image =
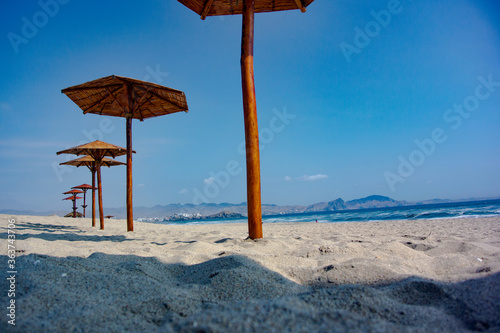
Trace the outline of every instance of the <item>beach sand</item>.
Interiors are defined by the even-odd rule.
[[[135,232],[126,233],[126,220],[105,220],[105,230],[91,227],[91,219],[0,215],[1,280],[3,289],[0,293],[0,332],[229,332],[410,332],[477,331],[500,332],[500,217],[378,222],[263,224],[264,240],[247,240],[247,224],[179,225],[164,225],[134,222]],[[16,269],[15,297],[8,297],[8,219],[15,220]],[[11,299],[15,299],[15,327],[8,323],[7,308]]]

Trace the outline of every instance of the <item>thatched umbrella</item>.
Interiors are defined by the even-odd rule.
[[[62,193],[64,194],[68,194],[73,195],[76,199],[76,195],[81,193],[85,193],[83,191],[75,189]],[[77,210],[76,204],[76,200],[77,199],[73,200],[73,218],[76,218],[76,208]],[[67,199],[62,199],[65,200]]]
[[[79,197],[75,194],[72,195],[72,196],[62,199],[63,200],[72,200],[73,204],[73,212],[72,217],[75,218],[76,218],[76,209],[77,211],[76,200],[78,199],[82,199],[82,197]],[[66,194],[69,192],[66,192],[62,194]],[[81,190],[80,193],[82,193]]]
[[[261,186],[260,181],[260,164],[258,130],[255,91],[253,63],[254,25],[254,13],[300,9],[303,13],[314,0],[177,0],[198,14],[204,19],[209,16],[243,14],[242,29],[241,66],[245,130],[247,175],[247,194],[249,237],[253,239],[262,238]]]
[[[182,111],[188,112],[187,101],[183,92],[148,82],[114,75],[91,81],[61,90],[83,110],[83,114],[92,113],[126,118],[127,156],[127,231],[133,231],[132,177],[132,119],[138,119],[142,121],[147,118],[160,116]]]
[[[105,156],[109,156],[113,157],[125,155],[127,153],[126,149],[118,146],[107,143],[98,140],[93,142],[82,145],[57,152],[57,155],[61,154],[65,154],[86,155],[90,156],[96,161],[97,169],[98,195],[99,205],[100,225],[100,229],[104,229],[103,207],[102,202],[101,170],[101,161]]]
[[[82,204],[83,212],[83,218],[85,218],[85,211],[87,206],[86,203],[86,194],[87,190],[92,189],[94,189],[94,187],[90,185],[86,184],[81,184],[83,185],[80,185],[72,187],[72,189],[79,189],[83,191],[83,206]]]
[[[83,156],[83,157],[65,162],[59,164],[62,165],[70,165],[78,167],[85,166],[91,171],[92,175],[92,187],[91,185],[92,191],[92,226],[95,227],[95,191],[96,187],[95,180],[95,176],[97,169],[97,164],[94,158],[90,156]],[[108,167],[118,165],[125,165],[125,163],[121,162],[111,159],[106,158],[102,158],[100,165]]]

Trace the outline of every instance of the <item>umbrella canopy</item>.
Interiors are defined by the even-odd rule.
[[[242,14],[243,12],[243,0],[177,0],[181,3],[201,16],[202,20],[207,16],[229,15]],[[255,5],[254,12],[256,13],[289,10],[299,9],[303,12],[306,12],[306,7],[315,0],[255,0]]]
[[[87,186],[92,189],[92,226],[95,227],[95,188],[96,190],[95,181],[95,175],[97,170],[97,166],[96,162],[94,158],[90,156],[84,156],[77,159],[72,160],[65,162],[59,164],[62,165],[70,165],[78,167],[85,166],[91,171],[92,175],[92,186],[85,184],[73,188],[82,188],[82,186]],[[121,162],[111,159],[103,157],[100,162],[100,165],[103,166],[103,165],[108,167],[118,165],[125,165],[125,163]],[[84,193],[84,212],[83,217],[85,217],[86,199]]]
[[[80,189],[84,191],[85,193],[85,191],[93,188],[91,185],[87,184],[83,184],[81,185],[80,185],[72,187],[74,189]]]
[[[123,155],[127,153],[127,149],[111,144],[97,140],[96,141],[85,144],[64,150],[57,152],[57,155],[64,154],[87,155],[91,156],[95,161],[96,169],[97,173],[98,191],[99,208],[100,220],[100,229],[104,229],[104,221],[102,201],[101,169],[100,167],[102,159],[106,156],[110,156],[114,157]]]
[[[71,200],[84,199],[81,197],[75,196],[71,196],[63,199],[61,200]]]
[[[83,218],[87,217],[86,216],[86,206],[87,208],[86,201],[86,191],[90,189],[92,189],[95,196],[95,187],[88,184],[82,184],[77,186],[71,187],[74,189],[80,189],[82,190],[84,194],[83,199],[84,201],[82,206],[83,210]],[[81,158],[84,158],[86,157],[91,158],[90,156],[85,156]],[[95,186],[95,181],[94,184]],[[95,226],[95,221],[94,224]]]
[[[64,89],[61,91],[66,95],[82,109],[84,114],[91,113],[102,115],[130,118],[142,120],[147,118],[160,116],[182,111],[188,112],[188,106],[184,92],[152,83],[115,75],[110,76],[98,79]]]
[[[63,200],[72,200],[73,202],[73,210],[72,217],[75,218],[76,218],[77,214],[76,209],[77,211],[76,200],[78,199],[82,199],[82,197],[79,197],[75,194],[79,193],[83,193],[82,191],[74,190],[73,191],[69,191],[62,194],[66,194],[73,193],[73,195],[69,197],[62,199]],[[73,192],[76,191],[78,192]]]
[[[249,238],[256,239],[263,237],[262,228],[261,194],[260,173],[260,160],[255,89],[253,61],[254,27],[254,13],[299,9],[303,12],[315,0],[177,0],[201,16],[204,20],[206,16],[243,14],[242,25],[241,68],[246,149],[247,193]]]
[[[78,156],[82,155],[86,155],[90,156],[96,160],[101,160],[105,156],[110,156],[114,158],[118,156],[126,155],[126,149],[112,144],[107,143],[102,141],[97,140],[92,142],[57,152],[57,155],[64,154],[73,154]]]
[[[120,76],[112,75],[61,90],[83,110],[83,114],[92,113],[126,118],[127,156],[127,231],[133,231],[132,177],[132,119],[138,119],[142,121],[146,118],[155,117],[183,111],[188,112],[188,107],[185,94],[181,91],[151,83]]]
[[[87,166],[90,169],[94,167],[95,167],[95,159],[90,156],[83,156],[83,157],[65,162],[60,163],[60,165],[69,165],[79,167],[83,166]],[[101,166],[107,166],[107,167],[119,165],[126,165],[126,163],[103,157],[100,162]],[[92,185],[87,185],[88,189],[92,189]],[[72,188],[82,188],[80,187],[76,187],[76,186]]]
[[[80,193],[84,193],[83,191],[75,189],[62,193],[65,194],[71,194],[75,195]]]

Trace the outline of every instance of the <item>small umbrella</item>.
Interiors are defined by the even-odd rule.
[[[82,199],[82,197],[79,197],[75,195],[77,194],[73,194],[72,196],[62,199],[63,200],[72,200],[73,204],[73,218],[76,218],[76,209],[77,211],[76,200],[78,199]],[[66,194],[68,193],[64,193],[62,194]]]
[[[126,118],[127,156],[127,231],[133,231],[132,177],[132,119],[138,119],[142,121],[147,118],[160,116],[182,111],[188,112],[187,100],[183,92],[159,85],[147,82],[119,76],[112,75],[61,90],[66,95],[82,109],[84,114],[92,113]]]
[[[97,169],[98,195],[99,206],[100,224],[100,229],[104,229],[104,221],[103,212],[102,197],[101,174],[101,168],[100,168],[102,159],[106,156],[114,157],[123,155],[127,153],[126,149],[121,147],[97,140],[96,141],[71,148],[57,152],[57,155],[61,154],[65,154],[86,155],[90,156],[96,161]]]
[[[74,189],[63,193],[64,194],[68,194],[72,195],[76,197],[77,194],[83,193],[83,191]],[[74,205],[73,210],[73,218],[76,218],[76,201],[73,201]]]
[[[208,16],[243,14],[242,27],[241,65],[245,132],[247,164],[247,193],[249,237],[253,239],[262,238],[261,186],[260,181],[260,164],[258,132],[253,63],[254,23],[254,13],[299,9],[303,12],[315,0],[177,0],[181,3],[198,14],[204,19]]]
[[[82,206],[83,210],[83,216],[85,219],[85,210],[87,206],[86,203],[86,194],[87,190],[92,189],[94,188],[90,185],[86,184],[82,184],[82,185],[71,187],[74,189],[78,189],[82,190],[84,194],[83,199],[84,201]]]
[[[62,165],[70,165],[78,167],[85,166],[91,171],[92,175],[92,187],[91,185],[92,191],[92,226],[95,227],[95,191],[96,187],[95,180],[95,176],[97,169],[97,165],[94,159],[90,156],[83,156],[83,157],[65,162],[59,164]],[[121,162],[111,159],[106,158],[102,158],[100,166],[106,166],[108,167],[116,165],[125,165],[125,163]]]

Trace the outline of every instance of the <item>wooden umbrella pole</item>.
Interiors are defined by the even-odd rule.
[[[96,226],[95,219],[95,180],[96,167],[94,165],[91,170],[92,176],[92,227],[94,227]]]
[[[258,239],[263,237],[262,228],[261,196],[260,171],[259,142],[255,90],[253,62],[254,26],[254,0],[243,0],[243,7],[242,34],[241,59],[242,86],[245,129],[246,153],[247,179],[247,195],[248,215],[249,237],[252,239]]]
[[[126,136],[127,144],[126,148],[127,152],[127,177],[126,175],[127,181],[127,196],[126,200],[127,208],[127,231],[133,231],[133,214],[132,191],[132,117],[126,117]]]
[[[100,229],[103,230],[104,228],[104,219],[103,212],[102,193],[101,174],[100,160],[96,160],[97,169],[97,173],[98,193],[99,209],[100,225]]]
[[[76,212],[77,208],[76,203],[76,195],[75,193],[75,198],[71,201],[73,201],[73,218],[76,218]]]
[[[86,201],[86,191],[88,190],[84,190],[83,204],[82,208],[83,206],[83,218],[85,218]]]

